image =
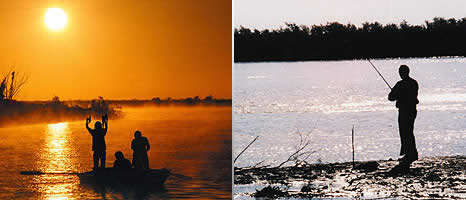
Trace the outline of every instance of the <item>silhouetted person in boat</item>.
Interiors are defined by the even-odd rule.
[[[117,151],[115,154],[116,159],[113,166],[113,169],[122,170],[127,170],[132,168],[130,161],[124,157],[123,153],[121,151]]]
[[[141,132],[137,130],[134,134],[134,138],[131,143],[131,148],[133,151],[133,166],[138,169],[149,169],[149,165],[147,152],[150,148],[150,145],[147,138],[142,136]]]
[[[105,168],[106,152],[105,136],[107,132],[108,126],[108,119],[107,115],[103,115],[105,116],[102,116],[102,120],[103,124],[101,122],[97,121],[94,126],[95,129],[92,129],[88,126],[91,121],[91,117],[89,116],[90,117],[86,119],[86,127],[89,132],[92,136],[92,143],[93,157],[94,169],[98,168],[99,161],[100,159],[102,169],[103,168]]]
[[[418,153],[416,147],[414,134],[413,132],[415,119],[417,115],[416,105],[419,103],[418,97],[418,84],[416,80],[412,79],[409,75],[409,68],[405,65],[401,65],[399,68],[399,73],[402,80],[398,81],[391,91],[388,96],[388,100],[392,101],[396,101],[396,106],[399,110],[398,121],[401,144],[400,156],[404,156],[398,160],[400,160],[400,165],[405,165],[409,166],[413,162],[418,159]]]

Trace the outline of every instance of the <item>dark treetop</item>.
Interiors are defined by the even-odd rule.
[[[433,21],[426,21],[424,25],[411,25],[404,21],[398,25],[394,24],[383,25],[377,22],[372,23],[364,22],[361,28],[351,24],[341,24],[337,22],[332,22],[325,25],[317,25],[309,26],[286,23],[286,27],[273,30],[251,30],[242,26],[234,30],[234,56],[235,62],[278,61],[328,60],[353,59],[378,58],[417,57],[448,56],[466,56],[466,51],[466,17],[458,20],[454,19],[433,18]]]

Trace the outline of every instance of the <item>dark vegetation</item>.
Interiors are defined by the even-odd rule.
[[[10,124],[16,124],[41,123],[45,122],[49,123],[74,120],[84,120],[87,116],[91,115],[98,120],[103,114],[108,114],[109,118],[114,119],[125,116],[121,109],[122,107],[157,106],[231,106],[231,99],[216,99],[211,96],[206,97],[202,100],[198,97],[182,99],[173,99],[169,98],[165,99],[155,98],[151,100],[105,100],[101,97],[91,100],[80,100],[60,101],[59,97],[55,97],[49,101],[24,101],[8,100],[6,99],[0,100],[0,127]]]
[[[90,115],[99,118],[104,114],[108,114],[109,118],[117,118],[122,116],[120,110],[102,98],[96,99],[89,101],[87,106],[82,106],[76,105],[66,102],[60,101],[58,97],[54,97],[51,101],[42,101],[30,102],[10,100],[0,100],[0,127],[3,126],[14,124],[49,123],[59,122],[73,120],[82,120]]]
[[[119,106],[177,106],[175,105],[182,106],[196,106],[200,105],[207,106],[232,106],[232,99],[217,99],[212,96],[207,96],[203,99],[198,96],[194,97],[190,97],[182,99],[176,99],[168,98],[162,99],[159,97],[152,98],[151,100],[110,100],[110,103]]]
[[[212,96],[208,96],[202,99],[198,96],[191,98],[191,97],[183,99],[174,99],[170,98],[162,99],[158,97],[153,98],[150,100],[140,100],[136,99],[128,100],[106,100],[107,104],[114,106],[115,108],[128,107],[156,106],[196,106],[200,105],[205,106],[231,106],[232,102],[231,99],[217,99]],[[69,105],[74,105],[82,107],[88,107],[93,105],[92,101],[86,100],[70,100],[64,102]],[[40,100],[35,102],[40,103]]]
[[[236,28],[234,32],[234,62],[281,61],[329,60],[354,59],[382,58],[417,57],[454,56],[466,56],[466,17],[461,19],[446,19],[437,17],[431,21],[427,21],[422,25],[411,25],[404,21],[399,24],[389,24],[383,25],[377,22],[371,23],[367,22],[358,27],[352,24],[343,24],[336,22],[330,22],[324,25],[314,25],[310,26],[287,23],[284,28],[269,30],[253,30],[244,27]]]

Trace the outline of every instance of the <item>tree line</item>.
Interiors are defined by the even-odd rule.
[[[284,27],[277,29],[252,30],[244,27],[234,29],[234,56],[235,62],[276,61],[332,60],[351,59],[384,58],[415,57],[452,56],[466,56],[466,17],[457,20],[453,18],[447,19],[437,17],[421,25],[411,25],[404,21],[399,24],[388,24],[384,25],[378,22],[364,22],[361,27],[357,27],[353,24],[343,24],[336,22],[330,22],[324,25],[315,25],[309,26],[292,23],[286,23]]]

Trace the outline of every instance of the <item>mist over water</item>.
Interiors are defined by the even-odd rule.
[[[64,172],[83,172],[91,170],[92,166],[91,136],[85,128],[85,120],[52,124],[25,125],[21,126],[16,125],[0,128],[0,188],[0,199],[103,199],[117,199],[128,198],[132,199],[177,198],[203,198],[208,199],[231,198],[231,107],[202,106],[188,107],[177,106],[165,107],[153,107],[139,108],[123,108],[125,118],[116,120],[109,119],[109,129],[106,136],[107,154],[106,165],[111,168],[115,159],[114,152],[121,150],[130,161],[132,157],[130,146],[134,131],[140,130],[144,136],[148,138],[151,145],[149,152],[149,164],[151,168],[168,168],[174,173],[192,177],[192,181],[174,177],[170,177],[167,181],[164,188],[155,190],[139,190],[125,189],[121,190],[84,184],[80,184],[79,178],[75,175],[40,175],[28,176],[20,175],[19,171]]]
[[[259,138],[238,160],[234,166],[251,166],[265,160],[264,164],[273,164],[277,165],[295,151],[295,147],[298,142],[297,132],[312,133],[311,149],[316,151],[307,162],[339,162],[351,160],[351,127],[355,125],[355,144],[356,160],[372,160],[394,158],[398,157],[400,145],[397,120],[397,110],[394,103],[387,100],[389,89],[366,60],[347,61],[276,62],[264,63],[235,63],[233,73],[233,153],[235,157],[258,134]],[[466,58],[426,58],[424,59],[388,59],[372,61],[392,86],[399,80],[398,67],[402,64],[408,65],[411,70],[410,75],[419,82],[419,96],[418,115],[416,119],[414,132],[420,156],[465,155],[466,123]]]

